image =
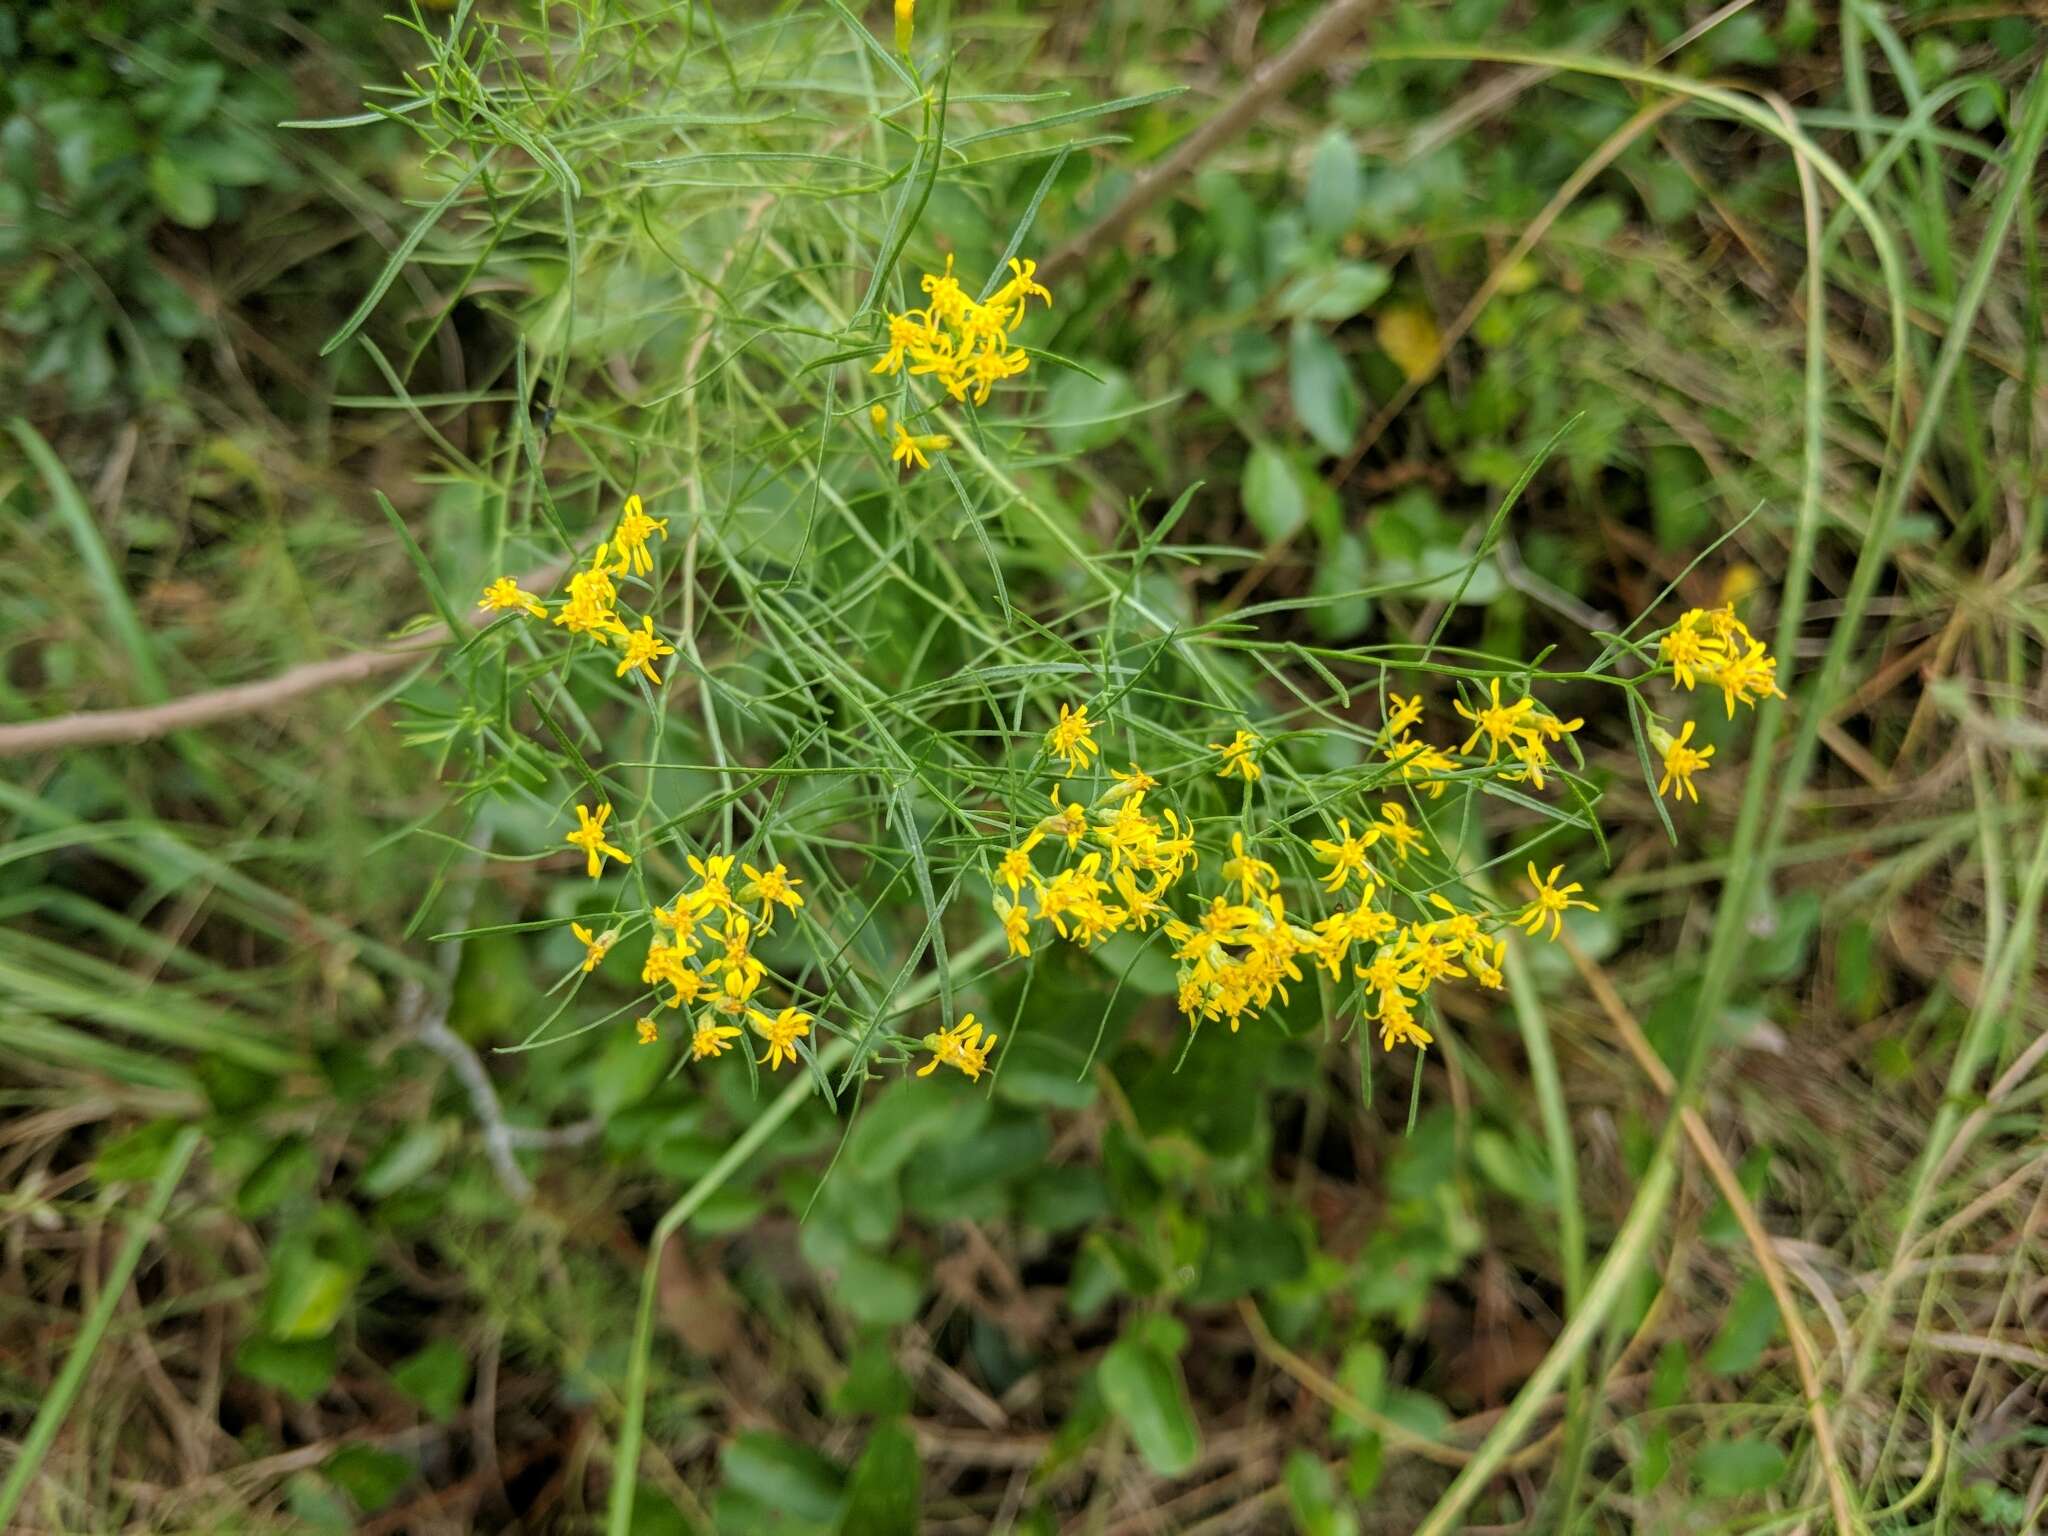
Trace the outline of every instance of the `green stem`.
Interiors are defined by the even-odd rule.
[[[1498,1422],[1414,1536],[1445,1536],[1457,1527],[1463,1512],[1502,1464],[1566,1373],[1586,1352],[1652,1243],[1675,1180],[1679,1120],[1671,1116],[1622,1229],[1587,1288],[1583,1302]]]
[[[125,1241],[100,1290],[100,1294],[56,1380],[36,1416],[0,1491],[0,1529],[11,1528],[10,1520],[62,1426],[153,1231],[161,1219],[201,1140],[199,1128],[189,1127],[180,1132],[155,1180],[147,1204],[131,1218]]]
[[[1568,1320],[1579,1314],[1585,1291],[1586,1241],[1584,1217],[1580,1202],[1575,1155],[1568,1109],[1539,996],[1518,944],[1511,944],[1504,960],[1513,1011],[1529,1062],[1553,1175],[1563,1267],[1565,1314]],[[1584,1363],[1575,1361],[1568,1386],[1567,1419],[1569,1426],[1562,1502],[1557,1506],[1560,1528],[1568,1527],[1590,1439]]]
[[[649,1372],[660,1255],[670,1237],[758,1151],[809,1097],[817,1080],[827,1076],[854,1048],[851,1037],[838,1037],[817,1053],[817,1071],[802,1071],[724,1153],[660,1218],[653,1233],[643,1271],[627,1385],[625,1411],[616,1448],[606,1528],[608,1536],[630,1536]],[[951,957],[950,967],[968,971],[1004,942],[999,930],[986,933]],[[916,1005],[938,989],[938,975],[934,971],[904,987],[897,1012]]]

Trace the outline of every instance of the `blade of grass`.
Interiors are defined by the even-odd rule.
[[[109,1272],[102,1279],[99,1295],[46,1398],[41,1405],[0,1491],[0,1528],[6,1528],[44,1460],[76,1398],[153,1231],[162,1218],[201,1140],[196,1126],[181,1130],[170,1149],[143,1208],[131,1217],[126,1237]]]

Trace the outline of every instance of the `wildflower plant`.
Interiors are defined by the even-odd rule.
[[[1712,808],[1712,754],[1676,712],[1718,692],[1723,718],[1779,695],[1774,659],[1728,604],[1614,634],[1566,633],[1540,654],[1505,654],[1392,631],[1333,646],[1293,630],[1284,604],[1211,621],[1184,580],[1250,561],[1180,531],[1203,485],[1101,517],[1101,487],[1059,440],[1051,401],[1088,326],[1056,305],[1035,226],[1082,126],[1143,101],[1022,116],[1002,93],[953,98],[948,56],[900,5],[893,50],[839,7],[732,34],[650,76],[613,49],[572,60],[545,122],[513,106],[504,84],[530,67],[514,33],[453,23],[403,111],[448,190],[422,238],[440,266],[474,271],[510,320],[500,385],[516,403],[502,438],[449,461],[474,498],[476,526],[418,561],[451,629],[467,630],[444,584],[457,581],[481,627],[447,649],[440,686],[413,694],[410,730],[457,792],[435,831],[479,869],[532,866],[524,909],[442,933],[449,943],[515,934],[561,962],[556,999],[502,1049],[571,1051],[593,1031],[730,1103],[787,1082],[753,1124],[765,1138],[811,1096],[848,1115],[877,1075],[987,1093],[1036,1030],[1031,978],[1061,967],[1091,979],[1107,1011],[1127,983],[1159,1000],[1146,1025],[1183,1055],[1198,1034],[1275,1031],[1299,1050],[1355,1049],[1370,1094],[1373,1052],[1425,1053],[1460,1019],[1499,1007],[1516,944],[1560,940],[1575,914],[1600,912],[1606,797],[1681,793]],[[802,80],[832,80],[872,106],[818,140]],[[755,84],[742,122],[694,106],[736,72]],[[630,8],[620,26],[648,40],[666,23]],[[1332,599],[1440,586],[1439,572]],[[1485,563],[1510,499],[1455,581]]]

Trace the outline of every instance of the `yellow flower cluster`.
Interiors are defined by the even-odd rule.
[[[567,595],[552,615],[553,623],[573,634],[594,636],[602,645],[618,644],[622,655],[614,674],[620,678],[637,671],[657,687],[663,680],[653,664],[676,650],[655,632],[651,615],[642,617],[640,629],[630,629],[617,612],[619,596],[615,578],[626,574],[647,575],[655,569],[648,542],[656,535],[667,538],[667,520],[648,516],[637,493],[628,498],[612,538],[596,545],[589,565],[572,571],[567,581]],[[515,579],[505,575],[486,586],[477,606],[487,612],[521,612],[538,619],[550,617],[541,598],[522,590]]]
[[[1436,982],[1469,977],[1499,989],[1508,925],[1557,936],[1566,909],[1595,910],[1575,883],[1560,886],[1561,866],[1542,879],[1530,865],[1532,898],[1518,915],[1457,906],[1440,893],[1410,899],[1418,915],[1404,922],[1380,900],[1397,890],[1373,859],[1376,850],[1396,867],[1429,853],[1425,829],[1391,799],[1355,831],[1350,817],[1339,817],[1335,838],[1309,840],[1309,851],[1326,869],[1319,882],[1324,893],[1348,902],[1314,921],[1292,915],[1277,867],[1236,831],[1218,868],[1225,888],[1187,919],[1173,913],[1169,896],[1200,860],[1193,828],[1174,811],[1147,808],[1158,781],[1135,765],[1089,805],[1051,795],[1052,811],[995,862],[993,906],[1014,956],[1030,956],[1035,924],[1043,921],[1061,938],[1086,948],[1115,933],[1160,928],[1177,962],[1177,1005],[1191,1026],[1221,1019],[1235,1032],[1304,978],[1304,965],[1361,982],[1385,1050],[1404,1042],[1426,1047],[1433,1038],[1415,1016],[1420,999]],[[1467,752],[1483,737],[1522,759],[1515,776],[1532,773],[1528,744],[1560,739],[1583,722],[1561,722],[1527,698],[1503,706],[1496,683],[1482,708],[1460,711],[1475,727]],[[1072,773],[1099,752],[1086,709],[1064,706],[1045,738],[1048,752]],[[1238,730],[1230,742],[1213,744],[1219,777],[1259,781],[1262,741],[1250,730]],[[1396,697],[1381,739],[1403,741],[1422,718],[1421,700]],[[1034,855],[1053,847],[1055,868],[1043,871]],[[1435,748],[1393,757],[1402,768]]]
[[[793,912],[805,904],[796,887],[803,883],[779,863],[765,870],[740,864],[745,883],[733,890],[734,855],[712,854],[686,859],[696,883],[651,913],[656,929],[643,964],[641,980],[652,987],[669,987],[668,1008],[702,1004],[689,1045],[692,1060],[718,1057],[743,1033],[737,1021],[744,1019],[767,1046],[760,1060],[772,1070],[798,1059],[797,1040],[809,1034],[813,1016],[789,1005],[770,1015],[755,1004],[767,968],[751,951],[755,938],[771,929],[779,908]],[[643,1044],[657,1038],[650,1021],[642,1021]]]
[[[1712,609],[1690,608],[1657,639],[1658,654],[1679,687],[1689,692],[1701,684],[1721,689],[1728,718],[1732,719],[1738,702],[1754,707],[1769,697],[1784,698],[1776,679],[1777,661],[1737,615],[1731,602]],[[1653,725],[1649,739],[1662,757],[1663,774],[1657,786],[1658,794],[1699,801],[1694,776],[1708,768],[1716,748],[1690,746],[1696,722],[1687,720],[1676,737]]]
[[[986,404],[994,384],[1027,371],[1029,354],[1011,345],[1011,333],[1021,324],[1032,296],[1051,304],[1051,293],[1035,280],[1036,262],[1010,260],[1011,277],[984,303],[971,298],[953,274],[953,255],[948,255],[943,274],[925,273],[921,283],[927,305],[887,317],[886,350],[870,372],[890,376],[907,368],[911,376],[929,376],[956,403]]]
[[[1539,792],[1546,787],[1546,774],[1553,762],[1550,749],[1583,726],[1583,719],[1561,720],[1528,695],[1503,703],[1499,678],[1489,679],[1488,692],[1472,707],[1457,699],[1452,706],[1472,729],[1456,752],[1469,758],[1484,742],[1486,766],[1496,766],[1504,751],[1518,766],[1494,775],[1508,782],[1526,782]],[[1412,733],[1423,713],[1420,696],[1395,695],[1381,734],[1386,758],[1397,768],[1403,781],[1433,799],[1440,799],[1461,765],[1449,752],[1419,739]]]

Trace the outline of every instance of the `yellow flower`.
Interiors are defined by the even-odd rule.
[[[987,1058],[998,1038],[996,1034],[983,1035],[983,1029],[971,1012],[964,1015],[956,1026],[925,1037],[923,1042],[934,1058],[916,1072],[919,1077],[928,1076],[941,1065],[952,1066],[974,1081],[987,1066]]]
[[[1703,622],[1713,635],[1731,649],[1736,641],[1748,642],[1752,637],[1746,625],[1736,615],[1733,602],[1729,601],[1714,609],[1708,610],[1701,616]],[[1753,569],[1741,566],[1740,570],[1751,570],[1753,585]],[[1736,573],[1731,570],[1730,579],[1734,579]],[[1724,581],[1724,592],[1728,585]]]
[[[1496,990],[1504,989],[1505,984],[1502,968],[1506,951],[1506,940],[1496,936],[1489,938],[1481,938],[1469,952],[1473,978],[1483,986]]]
[[[1354,968],[1354,975],[1381,998],[1398,997],[1405,991],[1418,989],[1422,984],[1422,977],[1410,965],[1401,946],[1383,943],[1376,951],[1368,965]]]
[[[895,42],[898,52],[907,55],[911,52],[916,0],[895,0],[894,11]]]
[[[1431,926],[1441,931],[1454,947],[1474,954],[1483,942],[1479,926],[1479,914],[1462,910],[1438,892],[1430,895],[1430,904],[1446,914],[1445,918],[1433,920]]]
[[[1246,850],[1243,833],[1233,833],[1231,837],[1231,858],[1222,864],[1221,873],[1225,881],[1235,881],[1241,888],[1242,897],[1247,901],[1274,889],[1278,884],[1278,872],[1271,863],[1254,857]]]
[[[1544,773],[1552,761],[1547,747],[1542,737],[1535,733],[1522,733],[1510,743],[1511,754],[1524,766],[1514,773],[1503,773],[1502,777],[1510,781],[1528,780],[1539,792],[1545,785]]]
[[[1459,768],[1456,760],[1429,743],[1403,736],[1386,749],[1386,755],[1398,768],[1404,781],[1417,784],[1421,792],[1440,800],[1446,788],[1445,778]]]
[[[1723,662],[1727,655],[1726,642],[1712,635],[1702,635],[1695,627],[1696,622],[1706,617],[1700,609],[1688,610],[1658,641],[1660,658],[1673,668],[1674,681],[1688,691],[1696,686],[1696,670],[1710,670]]]
[[[1563,871],[1563,865],[1555,866],[1546,877],[1539,877],[1536,867],[1531,861],[1527,867],[1527,875],[1535,898],[1513,922],[1516,927],[1524,929],[1533,937],[1540,937],[1545,921],[1549,922],[1553,941],[1561,931],[1563,913],[1573,907],[1596,912],[1599,908],[1588,901],[1572,899],[1583,887],[1577,882],[1561,887],[1556,884]]]
[[[1322,879],[1326,889],[1333,894],[1342,890],[1351,876],[1356,875],[1369,893],[1372,883],[1370,870],[1364,855],[1382,836],[1380,829],[1370,826],[1356,837],[1351,836],[1348,818],[1340,818],[1338,841],[1312,840],[1311,847],[1317,858],[1331,866],[1329,873]]]
[[[768,1051],[759,1061],[777,1071],[784,1060],[795,1062],[799,1056],[795,1043],[798,1038],[808,1035],[811,1015],[786,1006],[772,1019],[758,1010],[749,1010],[749,1020],[768,1045]]]
[[[1120,787],[1110,792],[1110,797],[1126,795],[1142,795],[1156,788],[1157,781],[1133,762],[1129,774],[1110,769],[1111,776]]]
[[[1394,739],[1400,737],[1421,721],[1424,711],[1420,692],[1405,698],[1397,693],[1391,693],[1389,697],[1393,707],[1388,713],[1382,729],[1382,739]]]
[[[623,656],[615,670],[615,676],[624,677],[630,670],[639,669],[652,684],[659,686],[662,680],[653,665],[656,660],[674,654],[675,649],[654,633],[652,616],[644,616],[640,631],[624,631]]]
[[[775,906],[780,905],[792,911],[804,906],[804,900],[793,887],[803,883],[801,879],[788,876],[784,865],[778,862],[772,869],[764,872],[747,865],[740,866],[749,881],[739,892],[740,900],[759,904],[762,909],[762,931],[766,931],[772,922]]]
[[[1217,777],[1241,776],[1247,783],[1257,781],[1263,772],[1255,756],[1261,745],[1261,739],[1251,731],[1239,729],[1229,744],[1209,743],[1210,750],[1222,754],[1223,764],[1217,771]]]
[[[1050,308],[1053,302],[1050,292],[1036,281],[1037,262],[1029,260],[1020,261],[1014,258],[1008,263],[1013,276],[988,300],[987,309],[998,314],[1005,329],[1014,329],[1023,319],[1029,298],[1038,297]]]
[[[1426,854],[1428,850],[1421,830],[1410,823],[1405,808],[1395,802],[1385,802],[1382,807],[1378,831],[1392,844],[1399,859],[1405,864],[1411,851]]]
[[[1475,711],[1467,709],[1462,701],[1454,701],[1454,711],[1473,724],[1473,730],[1458,751],[1468,755],[1483,735],[1488,741],[1488,763],[1496,762],[1500,747],[1513,741],[1523,718],[1535,708],[1533,699],[1525,697],[1506,707],[1501,704],[1499,678],[1490,679],[1490,703]]]
[[[715,1058],[731,1048],[729,1042],[743,1034],[738,1027],[719,1023],[706,1017],[698,1023],[692,1035],[690,1053],[693,1060]]]
[[[688,966],[686,953],[676,946],[656,938],[650,944],[641,975],[642,983],[649,985],[669,985],[674,991],[667,1005],[675,1009],[695,1000],[704,986],[704,977]]]
[[[1059,796],[1059,790],[1056,785],[1051,792],[1051,801],[1055,813],[1042,824],[1042,830],[1053,831],[1065,838],[1070,853],[1077,847],[1087,831],[1086,808],[1081,802],[1070,802],[1062,806]]]
[[[944,271],[940,274],[926,273],[920,283],[921,290],[929,297],[929,315],[935,323],[958,327],[973,303],[953,273],[955,255],[949,252],[946,257]]]
[[[613,577],[625,568],[624,560],[615,568],[609,562],[612,551],[609,542],[600,542],[594,550],[589,567],[577,570],[569,578],[569,597],[555,615],[553,622],[569,629],[571,633],[593,633],[601,637],[626,633],[614,610],[618,593]]]
[[[1462,978],[1468,973],[1456,964],[1459,945],[1445,930],[1447,925],[1432,922],[1409,925],[1399,945],[1403,960],[1420,976],[1422,986],[1426,988],[1438,981]]]
[[[1390,1052],[1397,1044],[1412,1043],[1420,1052],[1433,1042],[1433,1035],[1414,1018],[1411,1006],[1399,993],[1382,994],[1382,1006],[1377,1016],[1384,1051]]]
[[[943,451],[951,447],[951,437],[943,434],[911,435],[899,420],[895,425],[896,436],[891,452],[892,461],[906,467],[914,464],[918,469],[927,469],[931,466],[927,454]]]
[[[487,585],[477,606],[485,611],[523,611],[537,618],[545,618],[548,612],[540,598],[521,589],[514,578],[506,575]]]
[[[613,809],[608,801],[600,805],[595,817],[580,802],[576,807],[579,824],[577,829],[565,835],[565,841],[586,853],[588,877],[595,879],[600,876],[604,859],[609,858],[626,865],[633,861],[628,854],[606,841],[605,828]]]
[[[1558,742],[1568,735],[1577,732],[1584,724],[1583,718],[1575,718],[1568,722],[1546,712],[1532,715],[1520,728],[1523,733],[1533,738],[1539,737],[1551,743]]]
[[[1021,844],[1005,852],[991,878],[991,884],[1000,883],[1007,887],[1013,900],[1019,896],[1023,885],[1035,878],[1030,858],[1031,851],[1042,838],[1043,832],[1034,829]]]
[[[720,1012],[735,1017],[748,1010],[752,997],[764,975],[764,968],[750,958],[745,964],[727,967],[717,993],[710,1001],[712,1006]]]
[[[637,1043],[643,1045],[655,1043],[659,1037],[657,1025],[651,1017],[644,1016],[636,1019]]]
[[[1775,684],[1776,659],[1769,655],[1763,642],[1751,639],[1740,656],[1730,655],[1710,672],[1710,682],[1724,691],[1727,713],[1731,719],[1738,699],[1752,706],[1769,697],[1785,697]]]
[[[619,936],[616,928],[597,935],[580,924],[571,922],[572,935],[586,946],[586,952],[581,964],[581,970],[585,973],[593,972],[604,959]]]
[[[1086,704],[1074,710],[1062,702],[1057,722],[1045,734],[1045,744],[1048,751],[1066,765],[1065,776],[1070,777],[1078,770],[1089,768],[1092,755],[1099,754],[1099,748],[1093,737]]]
[[[1008,901],[998,895],[993,901],[1011,955],[1028,958],[1032,952],[1029,940],[1030,924],[1029,915],[1021,903]]]
[[[902,368],[906,354],[928,350],[933,336],[929,318],[924,310],[912,310],[905,314],[890,314],[887,319],[887,349],[884,356],[870,371],[875,374],[894,374]],[[884,425],[887,413],[879,403],[871,409],[871,419],[879,431]]]
[[[1677,783],[1677,792],[1672,798],[1681,801],[1690,795],[1695,806],[1700,802],[1700,787],[1691,780],[1695,773],[1706,772],[1707,760],[1714,755],[1714,748],[1692,748],[1685,744],[1692,740],[1692,721],[1685,721],[1674,740],[1666,731],[1651,728],[1651,745],[1662,753],[1666,772],[1657,782],[1657,794],[1671,793],[1671,786]]]
[[[629,496],[624,506],[621,519],[611,543],[629,571],[643,575],[653,572],[653,563],[648,547],[648,540],[657,533],[666,541],[668,519],[652,519],[645,513],[641,499],[637,493]]]
[[[713,854],[701,860],[695,855],[686,855],[686,863],[691,872],[699,878],[699,887],[688,896],[691,907],[700,916],[711,911],[730,911],[734,903],[726,881],[735,861],[733,856]]]

